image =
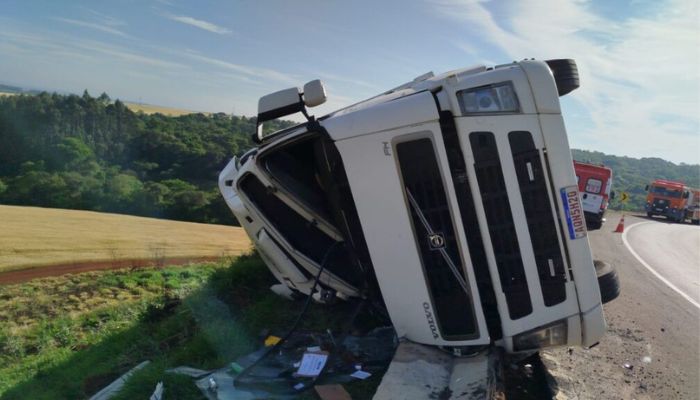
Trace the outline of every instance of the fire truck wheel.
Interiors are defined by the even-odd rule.
[[[606,262],[598,260],[594,260],[594,265],[596,269],[601,296],[601,300],[603,304],[613,300],[619,296],[620,292],[619,280],[616,272],[612,265]]]

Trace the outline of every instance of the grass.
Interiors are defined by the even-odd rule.
[[[0,271],[69,263],[96,261],[110,261],[139,259],[156,260],[178,257],[224,257],[235,256],[250,249],[249,239],[241,228],[228,226],[183,222],[85,211],[9,206],[0,206],[0,220],[2,224],[0,231]]]
[[[196,113],[199,112],[195,111],[181,109],[165,107],[147,104],[136,103],[130,102],[124,102],[125,105],[131,110],[135,112],[142,112],[146,114],[152,114],[159,113],[168,116],[178,116]],[[203,112],[203,114],[207,115],[211,113]]]
[[[278,335],[284,333],[301,310],[304,301],[291,302],[280,298],[267,289],[275,280],[257,255],[245,255],[230,264],[211,264],[137,270],[104,271],[35,280],[28,283],[0,287],[0,399],[22,399],[87,398],[143,360],[152,360],[150,364],[131,378],[115,399],[148,398],[158,381],[163,381],[169,398],[186,399],[204,399],[190,378],[166,373],[166,369],[181,365],[205,369],[219,368],[261,346],[260,331],[267,330]],[[312,305],[299,330],[323,331],[327,328],[337,330],[344,324],[352,305],[341,303],[333,306]],[[371,398],[382,376],[376,373],[371,379],[349,383],[344,386],[356,398]],[[313,392],[306,392],[302,399],[319,399]]]

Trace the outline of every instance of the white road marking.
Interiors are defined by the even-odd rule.
[[[622,234],[622,240],[624,244],[633,256],[647,269],[655,276],[661,281],[684,298],[693,305],[699,309],[700,309],[700,304],[694,300],[662,276],[655,270],[646,262],[642,258],[631,246],[627,240],[627,233],[633,228],[637,226],[645,224],[653,223],[655,222],[648,221],[644,222],[639,222],[629,226]]]

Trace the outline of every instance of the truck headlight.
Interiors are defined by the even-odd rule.
[[[515,91],[511,82],[503,82],[496,84],[463,90],[456,93],[463,115],[471,114],[492,113],[512,113],[519,112],[519,103]]]
[[[562,345],[566,344],[568,339],[568,324],[566,318],[555,322],[514,336],[513,341],[513,345],[514,351],[519,351],[534,350],[546,347]]]

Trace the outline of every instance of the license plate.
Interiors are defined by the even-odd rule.
[[[586,228],[584,214],[581,205],[577,186],[568,186],[570,187],[561,188],[560,193],[564,207],[570,240],[573,240],[586,237]]]

